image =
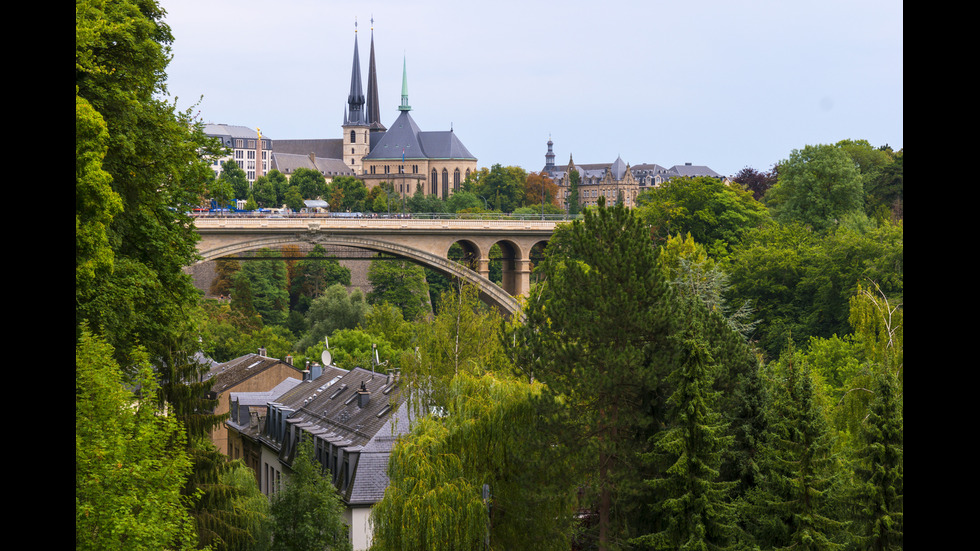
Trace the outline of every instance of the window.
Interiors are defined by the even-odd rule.
[[[454,172],[453,181],[453,187],[454,191],[458,191],[460,186],[461,181],[460,180],[461,174],[458,168],[456,168]]]
[[[356,134],[354,130],[353,129],[350,133],[350,143],[354,144],[355,142],[356,144]]]
[[[430,187],[432,195],[438,195],[438,174],[435,168],[433,168],[431,174],[431,180]]]

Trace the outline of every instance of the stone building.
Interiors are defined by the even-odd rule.
[[[581,208],[597,205],[600,197],[604,197],[607,205],[621,201],[629,208],[636,206],[636,198],[639,193],[647,189],[658,186],[672,178],[706,176],[720,179],[726,182],[730,180],[706,166],[698,166],[687,163],[667,168],[657,164],[647,163],[631,166],[619,157],[611,163],[580,164],[575,162],[570,154],[568,165],[564,167],[557,166],[554,161],[553,141],[549,138],[545,165],[542,170],[558,185],[560,199],[567,208],[570,181],[569,175],[574,169],[579,175],[579,200]]]

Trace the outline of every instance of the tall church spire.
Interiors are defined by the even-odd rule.
[[[401,111],[410,111],[411,107],[408,103],[407,75],[407,61],[403,56],[403,76],[402,83],[401,100],[401,104],[398,109]]]
[[[371,41],[369,61],[369,70],[367,86],[367,104],[366,123],[371,126],[371,131],[382,131],[386,130],[381,121],[375,58],[375,52],[373,34],[373,16],[371,22]]]
[[[365,104],[365,99],[362,90],[361,76],[358,51],[356,21],[355,22],[355,36],[353,62],[350,91],[348,98],[348,111],[345,125],[366,125],[364,108]]]

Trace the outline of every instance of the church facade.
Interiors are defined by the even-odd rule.
[[[407,63],[403,62],[401,98],[397,117],[388,128],[382,123],[378,95],[373,34],[372,30],[366,94],[362,82],[356,30],[350,84],[340,139],[306,140],[274,140],[273,145],[274,168],[278,166],[277,160],[306,163],[325,168],[321,171],[328,180],[335,175],[350,175],[362,180],[369,189],[388,181],[400,196],[410,196],[420,189],[426,194],[446,198],[459,188],[468,175],[477,169],[477,158],[470,153],[453,131],[422,131],[412,117],[408,100]]]

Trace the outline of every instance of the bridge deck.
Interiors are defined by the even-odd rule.
[[[506,220],[492,219],[484,220],[462,219],[372,218],[296,217],[244,217],[194,217],[194,224],[199,230],[222,229],[233,229],[242,230],[255,229],[266,230],[275,229],[290,230],[318,228],[325,230],[334,229],[341,230],[364,229],[373,229],[385,231],[401,230],[428,231],[437,232],[445,230],[468,232],[494,231],[541,232],[552,233],[559,222],[551,220]]]

